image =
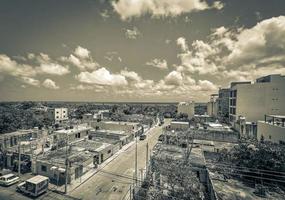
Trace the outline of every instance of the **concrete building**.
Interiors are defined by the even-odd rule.
[[[69,129],[64,129],[56,131],[54,131],[53,135],[53,139],[54,143],[60,143],[65,144],[67,140],[69,142],[70,142],[81,139],[87,136],[88,136],[89,132],[92,128],[88,126],[84,125],[79,125]]]
[[[193,117],[194,117],[195,104],[192,100],[191,102],[181,102],[178,104],[177,113],[178,114],[187,114],[189,119]]]
[[[83,114],[82,118],[82,122],[85,123],[90,123],[93,119],[94,121],[93,115],[90,113],[85,113],[87,114]]]
[[[66,108],[49,108],[48,111],[48,117],[52,119],[52,121],[53,119],[55,124],[61,124],[66,122],[67,120],[68,122],[68,109]]]
[[[213,94],[210,96],[210,100],[207,104],[207,114],[212,117],[217,117],[218,109],[218,101],[217,103],[218,94]]]
[[[237,129],[241,129],[246,130],[239,121],[240,117],[245,117],[244,121],[251,123],[255,123],[260,120],[263,120],[265,114],[274,115],[284,115],[285,111],[285,87],[284,89],[285,81],[285,76],[278,74],[263,77],[256,79],[256,82],[252,84],[251,82],[237,82],[231,83],[230,94],[230,111],[229,120],[232,125]],[[250,128],[254,130],[254,127]],[[248,134],[246,132],[242,134]],[[248,136],[244,135],[242,136]]]
[[[121,147],[126,144],[133,140],[134,136],[132,133],[123,131],[106,130],[102,130],[101,129],[97,130],[91,130],[89,135],[89,139],[95,140],[93,139],[101,138],[110,140],[119,141]]]
[[[10,133],[1,134],[0,137],[0,149],[1,151],[17,146],[19,141],[30,141],[39,137],[40,137],[41,131],[37,129],[31,129],[27,130],[20,130]]]
[[[98,121],[93,121],[92,123],[91,121],[91,126],[96,129],[111,130],[119,131],[123,131],[133,133],[137,133],[138,135],[141,130],[141,126],[139,123],[131,122],[113,121],[102,121],[96,122]]]
[[[229,123],[229,105],[230,89],[228,88],[220,88],[218,94],[217,102],[218,104],[218,109],[217,116],[220,121]]]
[[[170,125],[170,129],[173,130],[188,130],[190,127],[189,122],[176,121],[172,121]]]
[[[73,180],[75,180],[79,178],[91,169],[104,161],[112,155],[113,155],[112,146],[111,144],[104,143],[100,143],[90,140],[83,140],[69,145],[67,151],[65,147],[54,151],[50,151],[37,157],[35,161],[34,173],[37,174],[49,177],[51,181],[55,183],[58,182],[60,186],[65,183],[65,174],[66,168],[65,163],[67,159],[68,164],[67,171],[67,177],[69,185]]]
[[[258,121],[257,126],[257,138],[259,141],[263,138],[264,141],[270,141],[276,143],[285,143],[285,116],[269,115],[265,115],[264,120],[265,121]]]

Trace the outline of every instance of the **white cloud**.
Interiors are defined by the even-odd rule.
[[[45,88],[52,89],[59,89],[59,85],[58,87],[54,81],[50,79],[46,79],[42,84]]]
[[[93,61],[93,59],[91,55],[89,50],[80,46],[79,46],[74,50],[74,54],[70,54],[69,57],[64,57],[64,56],[60,58],[61,61],[70,63],[77,67],[79,67],[77,68],[82,71],[89,70],[87,69],[93,70],[100,66],[96,61]]]
[[[216,1],[212,4],[214,5],[210,5],[204,0],[131,0],[133,1],[127,0],[119,0],[114,2],[113,0],[112,5],[114,9],[120,16],[122,20],[125,20],[134,17],[139,17],[146,14],[149,14],[155,17],[159,17],[176,16],[186,13],[195,11],[199,11],[209,9],[221,9],[223,6],[222,2]]]
[[[105,20],[109,18],[110,16],[108,10],[106,10],[108,9],[104,10],[100,13],[101,17]]]
[[[133,27],[133,29],[125,29],[125,34],[126,38],[131,39],[137,39],[141,34],[137,27]]]
[[[80,46],[79,46],[75,49],[74,54],[79,57],[84,59],[89,57],[90,51],[87,49]]]
[[[132,71],[122,70],[121,73],[121,75],[133,81],[137,81],[138,82],[142,80],[142,79],[137,73]]]
[[[183,52],[184,50],[184,52],[188,51],[188,46],[186,42],[186,39],[183,37],[179,37],[176,41],[178,46],[180,46]]]
[[[91,72],[82,72],[75,77],[81,82],[84,83],[94,84],[105,85],[119,86],[122,85],[127,85],[127,81],[125,77],[119,74],[112,74],[105,68],[103,67],[101,68],[90,73]]]
[[[39,73],[49,74],[54,75],[64,75],[70,73],[69,69],[66,65],[66,67],[59,64],[53,63],[43,63],[43,65],[42,63],[38,69]]]
[[[13,60],[11,60],[11,58],[4,54],[0,54],[0,72],[10,74],[8,75],[17,76],[24,76],[28,77],[31,76],[35,76],[36,74],[36,73],[35,69],[31,66],[24,64],[20,64]]]
[[[38,87],[40,85],[40,81],[33,78],[27,77],[22,77],[22,81],[27,84],[30,85]]]
[[[165,83],[168,85],[181,85],[183,80],[182,73],[177,71],[173,71],[169,73],[165,78]]]
[[[167,66],[167,61],[164,59],[160,59],[156,58],[146,63],[146,65],[152,66],[160,69],[165,69],[169,68]]]

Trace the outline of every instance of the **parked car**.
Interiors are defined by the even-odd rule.
[[[40,195],[48,190],[49,178],[44,176],[38,175],[26,180],[26,181],[19,184],[16,189],[19,192],[25,193],[24,194],[29,196],[36,197]]]
[[[19,181],[19,177],[18,177],[13,174],[6,174],[8,175],[4,175],[0,177],[0,185],[5,186],[9,186],[14,184],[18,182]]]
[[[4,169],[0,171],[0,177],[4,175],[11,174],[12,172],[12,171],[8,169]]]
[[[140,138],[138,139],[142,140],[146,139],[146,135],[140,135]]]

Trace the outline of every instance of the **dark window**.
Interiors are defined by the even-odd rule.
[[[47,171],[47,167],[43,165],[41,165],[41,171],[47,172],[45,171]]]

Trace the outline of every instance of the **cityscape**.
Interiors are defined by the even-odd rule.
[[[258,0],[239,1],[227,0],[50,0],[43,1],[22,0],[0,0],[0,200],[28,200],[32,199],[47,200],[285,200],[285,12],[285,2],[281,0],[262,1]]]

